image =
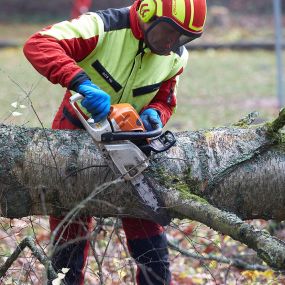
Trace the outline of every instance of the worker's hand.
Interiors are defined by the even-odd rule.
[[[151,131],[163,127],[158,111],[157,111],[154,109],[150,108],[143,111],[140,116],[143,122],[144,126],[147,131]]]
[[[92,118],[94,119],[94,122],[98,122],[102,120],[107,117],[107,116],[110,111],[110,104],[111,102],[110,97],[107,93],[102,90],[97,86],[90,81],[86,80],[78,86],[76,91],[85,97],[81,102],[82,106],[86,108],[88,112],[92,114]]]

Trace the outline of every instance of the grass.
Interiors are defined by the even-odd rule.
[[[178,89],[178,106],[176,114],[169,120],[168,128],[175,130],[190,130],[231,124],[252,111],[258,111],[263,119],[272,119],[278,113],[278,105],[276,91],[276,78],[275,53],[266,51],[241,52],[233,51],[219,51],[209,50],[190,52],[189,64],[181,77]],[[57,110],[65,90],[60,86],[52,84],[38,74],[24,57],[21,48],[0,50],[0,122],[19,125],[40,126],[39,122],[27,97],[26,93],[32,90],[30,97],[33,106],[44,125],[50,128],[50,123]],[[23,115],[16,117],[11,116],[11,112],[15,110],[10,104],[16,101],[28,107],[24,109],[18,109]]]
[[[24,124],[30,126],[41,126],[33,110],[34,107],[37,113],[37,114],[46,127],[50,127],[50,123],[58,108],[62,97],[64,93],[64,89],[57,85],[53,85],[37,73],[25,58],[20,48],[0,50],[0,107],[0,122],[20,125]],[[28,107],[24,109],[15,109],[10,104],[14,102],[18,102]],[[14,117],[10,114],[13,110],[24,114],[18,117]],[[27,97],[27,93],[30,93],[30,101]],[[33,105],[32,109],[30,102]]]
[[[275,54],[271,52],[259,51],[250,52],[218,51],[210,50],[205,52],[190,52],[190,59],[185,73],[180,82],[178,98],[178,110],[171,124],[179,129],[190,129],[203,128],[215,126],[226,125],[236,121],[245,115],[253,111],[259,111],[262,118],[268,119],[277,114],[278,106],[276,91],[276,81]]]
[[[38,31],[43,27],[48,25],[48,23],[42,24],[44,23],[20,23],[14,22],[10,23],[0,22],[0,39],[4,40],[15,40],[19,42],[23,42],[32,34]]]

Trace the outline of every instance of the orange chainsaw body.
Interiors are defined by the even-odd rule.
[[[144,132],[145,130],[143,123],[139,115],[135,109],[134,108],[134,107],[127,103],[121,103],[119,104],[115,104],[111,106],[111,108],[110,113],[108,117],[112,122],[115,129],[119,128],[118,129],[117,131],[140,131]],[[116,123],[117,127],[114,126],[114,122]]]

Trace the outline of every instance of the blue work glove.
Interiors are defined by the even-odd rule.
[[[154,109],[150,108],[143,111],[140,116],[144,125],[144,126],[147,131],[151,131],[163,127],[158,111],[157,111]]]
[[[87,80],[82,83],[76,88],[76,91],[85,97],[81,102],[81,105],[86,108],[88,112],[92,114],[92,118],[94,119],[94,122],[98,122],[102,120],[107,117],[108,113],[110,112],[110,108],[111,104],[110,95],[109,95],[94,84],[89,80]]]

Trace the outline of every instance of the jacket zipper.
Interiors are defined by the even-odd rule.
[[[144,43],[141,39],[139,42],[139,45],[138,50],[133,61],[133,63],[131,69],[129,73],[128,78],[125,85],[124,86],[120,97],[118,101],[119,104],[123,96],[126,86],[128,85],[129,79],[133,71],[135,64],[136,58],[140,53],[141,55],[141,60],[140,67],[141,69],[141,65],[143,57],[145,53],[144,51],[145,47],[144,46],[143,47]]]

